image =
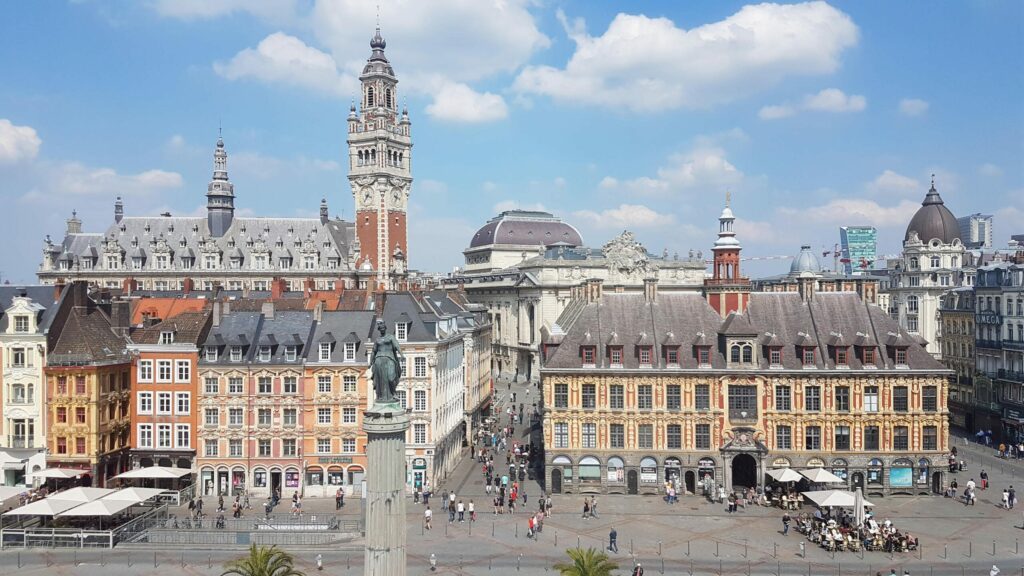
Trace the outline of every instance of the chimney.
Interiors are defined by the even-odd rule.
[[[222,309],[222,316],[226,316],[230,314],[230,300],[225,299],[223,302]]]
[[[77,218],[77,211],[72,211],[72,217],[67,220],[66,223],[67,226],[66,231],[67,234],[80,234],[82,230],[82,221]]]
[[[799,292],[803,301],[808,302],[812,300],[815,289],[815,278],[809,277],[802,277],[798,279]]]
[[[644,294],[646,302],[653,303],[657,301],[658,283],[657,278],[644,278]]]
[[[264,317],[268,319],[273,319],[275,310],[273,301],[267,301],[262,304],[261,308],[261,312]]]
[[[54,302],[58,302],[65,288],[65,283],[63,279],[58,279],[54,285]]]
[[[328,206],[326,199],[322,198],[320,206],[320,222],[325,225],[329,221]]]
[[[116,299],[111,302],[111,324],[115,331],[122,334],[126,333],[130,326],[131,319],[130,302],[123,299]]]
[[[286,284],[284,279],[280,277],[275,277],[271,282],[271,299],[276,300],[281,298],[286,290]]]
[[[374,303],[374,310],[378,315],[382,315],[384,311],[386,304],[386,292],[381,291],[373,293]]]
[[[84,281],[74,281],[71,286],[72,294],[72,303],[74,307],[85,307],[89,304],[88,291],[88,284]]]
[[[212,309],[212,327],[219,327],[221,318],[221,303],[218,301],[214,301]]]
[[[320,299],[316,304],[313,311],[314,320],[318,323],[322,321],[323,314],[324,308],[324,301]]]
[[[122,199],[119,195],[116,199],[114,209],[114,218],[116,223],[120,223],[122,221],[124,213]]]
[[[122,285],[122,290],[125,294],[130,296],[134,290],[137,290],[136,282],[135,282],[134,278],[129,276],[123,280]]]
[[[315,284],[313,278],[307,278],[304,282],[304,287],[305,295],[308,299],[315,288]]]
[[[597,302],[602,298],[602,290],[603,280],[598,278],[591,278],[586,281],[586,299],[588,303]]]
[[[194,289],[194,280],[191,278],[185,278],[182,283],[182,290],[184,294],[190,294]]]

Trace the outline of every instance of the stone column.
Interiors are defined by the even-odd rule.
[[[406,576],[405,455],[406,431],[409,427],[409,420],[405,410],[396,403],[375,403],[373,407],[364,413],[363,427],[367,435],[367,494],[365,499],[366,539],[364,574],[376,576]]]

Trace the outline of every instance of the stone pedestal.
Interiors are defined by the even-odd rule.
[[[366,496],[365,500],[366,538],[364,573],[373,576],[406,576],[406,517],[405,504],[406,460],[405,456],[406,440],[406,431],[409,427],[409,420],[404,408],[396,403],[375,403],[372,408],[364,413],[363,427],[367,435],[367,461]]]

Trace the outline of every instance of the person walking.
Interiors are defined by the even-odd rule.
[[[583,508],[582,519],[588,519],[590,515],[590,501],[587,499],[584,500]]]
[[[339,487],[336,492],[336,510],[340,510],[342,508],[343,504],[344,495],[343,488]],[[418,497],[417,500],[418,502]]]
[[[1011,485],[1008,491],[1008,497],[1009,509],[1013,509],[1016,503],[1016,496],[1014,487]]]
[[[782,517],[783,529],[783,535],[788,537],[788,532],[790,528],[791,518],[787,511]]]
[[[982,490],[986,490],[988,487],[988,474],[986,470],[982,469],[979,476],[980,477],[981,487]]]
[[[609,541],[608,550],[614,553],[618,554],[617,539],[617,532],[614,527],[612,527],[609,534]]]
[[[425,529],[429,530],[431,529],[432,511],[429,507],[424,510],[424,525]]]
[[[592,496],[591,499],[590,513],[592,518],[599,518],[597,511],[597,505],[596,496]]]
[[[474,501],[472,500],[471,499],[468,505],[468,511],[470,516],[471,522],[475,522],[476,520],[476,515]]]
[[[449,500],[448,505],[449,523],[454,523],[456,514],[456,506],[455,501]]]
[[[639,563],[637,563],[633,570],[632,575],[633,576],[643,576],[644,572],[642,565]]]
[[[1009,492],[1005,487],[1002,493],[1002,507],[1007,510],[1010,508],[1009,503]]]
[[[458,521],[462,524],[465,520],[465,507],[463,501],[460,499],[457,505]]]

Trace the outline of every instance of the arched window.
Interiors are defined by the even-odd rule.
[[[374,106],[374,88],[371,86],[367,88],[367,106],[370,107]]]
[[[357,165],[361,167],[364,163],[364,155],[362,151],[358,151],[357,154]]]
[[[748,344],[748,345],[743,346],[742,353],[744,363],[748,363],[752,362],[752,346]]]
[[[370,156],[371,162],[375,164],[376,162],[376,150],[371,148],[370,152]]]
[[[952,256],[951,259],[951,268],[957,268],[958,266],[958,257],[956,256]]]
[[[391,89],[387,89],[385,93],[386,105],[389,108],[393,108],[392,96],[392,92]]]
[[[730,349],[730,362],[739,363],[741,355],[741,346],[735,343]]]

